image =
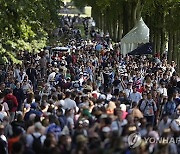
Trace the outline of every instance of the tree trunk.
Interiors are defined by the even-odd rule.
[[[169,37],[168,44],[168,62],[170,63],[172,60],[173,46],[173,36],[171,31],[169,31],[168,35],[169,35],[168,39]]]
[[[165,27],[164,29],[165,23],[165,14],[163,13],[162,12],[161,19],[162,26],[161,31],[161,46],[160,51],[161,55],[165,50],[166,44],[165,31]]]
[[[178,57],[177,53],[178,49],[177,51],[178,44],[177,46],[177,32],[174,32],[173,37],[173,56],[172,57],[174,58],[172,58],[177,64],[177,55]]]
[[[157,35],[155,29],[154,32],[153,37],[154,35],[153,40],[153,44],[154,50],[154,54],[157,53]]]
[[[123,29],[122,24],[122,19],[119,14],[118,21],[118,32],[117,41],[121,41],[122,35],[122,27]]]
[[[128,2],[124,2],[123,5],[123,36],[125,36],[129,31],[130,27],[129,23],[130,25],[130,16],[129,14],[130,10],[129,12],[130,7],[129,9],[129,3]]]
[[[113,26],[112,24],[113,28],[113,39],[116,43],[117,41],[117,20],[113,19]]]
[[[156,45],[157,43],[156,48],[156,50],[158,54],[160,54],[161,42],[161,35],[160,28],[157,33],[157,40]]]

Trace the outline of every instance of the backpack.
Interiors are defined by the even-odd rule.
[[[169,115],[175,114],[174,113],[176,108],[173,109],[173,104],[172,102],[167,102],[165,105],[164,109],[164,113],[168,114]],[[173,114],[171,111],[173,110]]]
[[[149,102],[147,100],[144,108],[142,112],[144,114],[145,111],[147,106],[148,106]],[[156,114],[154,106],[154,102],[151,102],[152,104],[154,115]]]
[[[37,154],[40,154],[42,151],[42,146],[43,148],[41,141],[41,139],[42,135],[38,136],[40,137],[35,137],[32,133],[33,140],[32,147],[33,151]]]
[[[14,106],[14,102],[13,101],[9,99],[9,100],[6,101],[7,104],[10,112],[11,112]]]
[[[61,129],[65,128],[63,127],[67,125],[67,121],[66,117],[61,117],[63,116],[59,117],[59,120]]]

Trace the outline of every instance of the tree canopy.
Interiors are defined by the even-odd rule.
[[[1,59],[7,59],[7,57],[11,57],[11,60],[16,63],[20,63],[14,57],[13,52],[17,52],[21,50],[26,50],[30,52],[35,51],[35,52],[44,47],[51,36],[51,31],[59,24],[58,11],[60,8],[61,0],[30,0],[32,1],[26,0],[0,0],[0,39],[0,53]]]

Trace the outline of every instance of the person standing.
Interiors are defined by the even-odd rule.
[[[4,103],[5,101],[8,105],[10,114],[10,121],[13,121],[15,117],[15,112],[17,111],[18,103],[17,99],[13,94],[13,90],[11,89],[6,89],[6,94],[4,98]]]
[[[131,94],[130,92],[129,99],[133,102],[139,103],[139,102],[142,98],[141,93],[137,92],[137,90],[135,86],[133,87],[133,91]]]
[[[142,111],[144,116],[147,120],[147,122],[153,125],[154,125],[155,121],[155,117],[157,109],[156,103],[155,102],[152,98],[152,97],[151,93],[148,93],[147,98],[147,100],[143,101],[140,107],[141,111]]]
[[[39,63],[41,71],[41,78],[44,78],[46,74],[45,71],[46,73],[46,67],[47,61],[45,56],[43,55],[39,61]]]
[[[22,111],[22,105],[24,101],[24,95],[23,90],[20,85],[20,82],[17,82],[16,85],[16,87],[13,91],[13,95],[17,98],[18,104],[17,111]]]
[[[33,66],[33,65],[32,63],[26,71],[26,75],[27,74],[30,81],[32,82],[33,88],[36,88],[37,77],[37,73],[36,70]]]

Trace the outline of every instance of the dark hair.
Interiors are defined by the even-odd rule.
[[[57,94],[58,100],[62,100],[63,96],[62,94],[58,94],[58,96]]]
[[[0,98],[1,100],[4,96],[4,93],[0,92]]]
[[[35,95],[35,100],[36,102],[40,102],[41,98],[41,96],[39,95]]]
[[[72,94],[68,91],[66,91],[65,96],[66,94],[66,98],[70,97],[71,95]]]
[[[55,102],[56,101],[58,100],[58,96],[54,94],[53,96],[52,94],[52,98]]]
[[[13,92],[12,89],[8,88],[6,88],[5,91],[5,95],[9,94]]]
[[[12,146],[12,153],[19,153],[24,147],[23,143],[19,141],[17,142],[15,142]]]

